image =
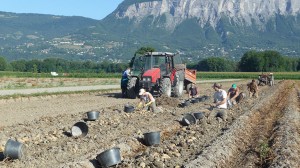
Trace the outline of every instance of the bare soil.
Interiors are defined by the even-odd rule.
[[[3,152],[6,141],[11,138],[24,144],[24,158],[17,160],[1,157],[0,167],[79,167],[96,168],[101,167],[96,159],[97,155],[107,149],[119,146],[123,162],[115,167],[242,167],[296,167],[300,164],[296,157],[300,154],[299,144],[300,122],[298,93],[299,81],[277,81],[274,87],[264,86],[260,87],[259,99],[246,97],[241,103],[226,111],[227,117],[223,120],[215,115],[217,111],[210,111],[209,103],[213,102],[212,98],[202,102],[196,103],[184,108],[179,107],[180,102],[187,99],[187,95],[181,98],[171,98],[163,97],[157,98],[157,105],[163,109],[163,113],[154,113],[143,111],[136,111],[132,113],[125,113],[123,109],[125,104],[137,105],[138,99],[122,99],[119,92],[100,93],[92,92],[84,94],[60,95],[1,101],[0,110],[0,146]],[[205,117],[192,126],[182,126],[181,121],[184,113],[205,112]],[[143,134],[152,131],[161,131],[161,143],[157,146],[147,147],[143,141]],[[76,138],[71,136],[71,128],[77,121],[83,121],[87,123],[89,131],[86,137]],[[214,91],[211,87],[212,83],[202,83],[198,85],[201,96],[205,95],[212,96]],[[87,121],[86,112],[92,110],[100,111],[100,118],[95,121]],[[236,82],[242,91],[246,92],[246,81]],[[232,83],[224,82],[223,86],[226,91]]]

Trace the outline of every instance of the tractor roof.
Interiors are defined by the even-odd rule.
[[[167,52],[148,52],[144,55],[147,56],[151,56],[149,55],[156,56],[175,56],[176,54],[175,53]]]

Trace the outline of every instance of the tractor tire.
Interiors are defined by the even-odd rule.
[[[127,94],[128,98],[135,99],[137,96],[137,92],[138,92],[136,88],[136,85],[137,79],[138,78],[134,77],[130,79],[129,78],[127,85]]]
[[[171,86],[171,82],[169,78],[163,78],[161,82],[161,94],[166,96],[171,97],[171,91],[172,87]]]
[[[174,85],[173,89],[174,91],[174,97],[181,97],[183,93],[184,87],[184,83],[183,79],[182,81],[178,72],[176,72],[174,81]]]

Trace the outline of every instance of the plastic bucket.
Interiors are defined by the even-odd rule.
[[[108,150],[107,150],[99,154],[96,158],[101,165],[101,166],[106,167],[108,167],[116,165],[120,163],[121,162],[120,149],[121,148],[113,148]]]
[[[91,112],[87,112],[87,114],[88,120],[93,121],[97,120],[99,117],[100,112],[98,111],[89,111]]]
[[[193,113],[193,114],[196,119],[200,119],[204,118],[204,116],[203,112],[197,112]]]
[[[6,143],[5,148],[3,153],[5,157],[7,157],[13,159],[21,159],[23,156],[23,148],[24,148],[22,143],[20,143],[20,142],[9,139]]]
[[[71,133],[73,137],[85,137],[87,135],[88,131],[88,127],[86,123],[84,122],[78,122],[74,124],[71,129]]]
[[[130,105],[126,105],[124,106],[124,110],[126,113],[130,113],[134,111],[134,106]]]
[[[199,101],[200,100],[196,98],[192,98],[191,101],[191,103],[198,103]]]
[[[181,103],[181,107],[186,107],[190,105],[190,101],[188,100],[185,101]]]
[[[194,116],[195,115],[189,114],[185,114],[183,118],[182,119],[182,125],[187,126],[193,124],[195,124],[197,120],[196,119]]]
[[[201,102],[205,101],[205,97],[199,97],[197,98],[199,102]]]
[[[160,131],[156,131],[158,132],[154,132],[144,133],[144,139],[145,145],[149,146],[156,145],[160,144]]]

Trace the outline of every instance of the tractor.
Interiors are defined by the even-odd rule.
[[[185,64],[182,64],[180,56],[176,54],[168,52],[149,52],[141,56],[134,58],[133,63],[131,74],[127,86],[127,93],[128,97],[133,99],[137,97],[139,89],[143,88],[150,92],[156,96],[164,95],[169,97],[173,96],[178,97],[182,96],[183,90],[187,88],[187,85],[191,84],[196,82],[196,70],[190,70],[186,69]]]
[[[273,86],[274,84],[274,78],[273,73],[266,74],[262,73],[262,74],[258,76],[259,86],[268,85]]]

